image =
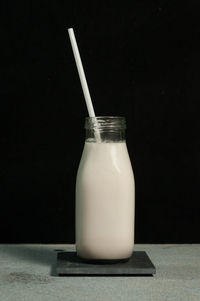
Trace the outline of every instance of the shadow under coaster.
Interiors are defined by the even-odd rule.
[[[121,261],[110,263],[104,261],[100,262],[94,261],[91,262],[82,260],[81,258],[76,255],[76,252],[59,252],[57,255],[57,262],[56,271],[58,276],[125,276],[123,275],[132,276],[151,276],[156,273],[156,269],[148,256],[145,251],[134,251],[131,257],[128,261]]]

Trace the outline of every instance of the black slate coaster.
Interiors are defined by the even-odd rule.
[[[101,275],[108,275],[112,276],[117,275],[128,275],[147,276],[152,275],[156,273],[155,267],[148,256],[145,251],[134,251],[131,258],[127,262],[105,263],[100,263],[94,262],[90,263],[82,260],[76,255],[76,252],[59,252],[57,255],[57,262],[56,271],[59,276],[73,276],[80,275],[78,276],[88,275],[86,276],[92,275],[96,276]]]

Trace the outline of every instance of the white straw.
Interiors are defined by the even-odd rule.
[[[80,55],[77,44],[73,29],[74,28],[69,28],[68,31],[70,39],[73,52],[75,60],[79,75],[82,87],[88,112],[89,116],[91,117],[95,117],[95,114],[91,98],[87,83],[86,78],[83,67]],[[96,135],[95,135],[98,142],[102,141],[101,140],[99,131],[96,130]]]

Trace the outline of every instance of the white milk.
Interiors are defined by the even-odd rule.
[[[93,142],[86,142],[84,148],[77,175],[76,190],[76,249],[79,256],[89,259],[122,259],[129,258],[132,253],[134,245],[134,206],[135,202],[134,197],[135,192],[134,177],[127,149],[126,142],[97,143]]]

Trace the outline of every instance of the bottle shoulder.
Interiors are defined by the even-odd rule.
[[[100,170],[112,170],[117,169],[120,173],[125,172],[132,171],[131,161],[130,160],[128,152],[126,143],[125,142],[121,143],[90,143],[86,142],[83,151],[79,167],[79,170],[88,169],[95,170],[93,169]]]

